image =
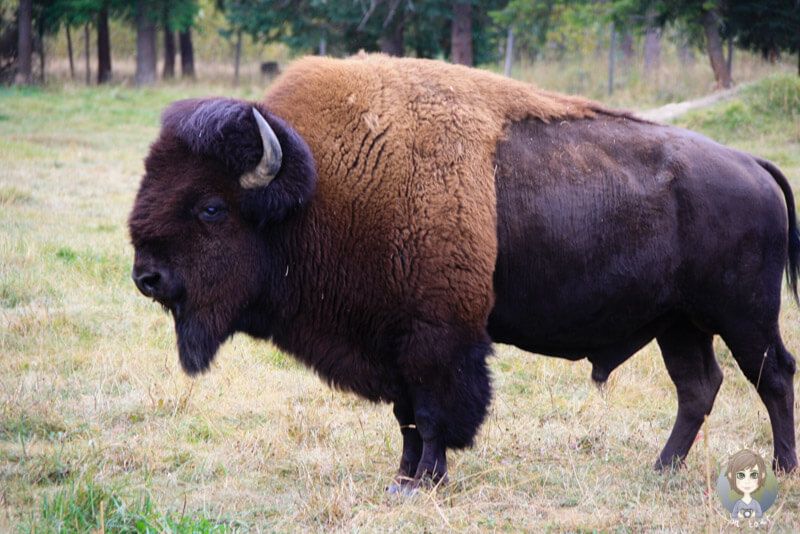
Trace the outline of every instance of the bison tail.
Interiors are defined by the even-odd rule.
[[[797,282],[800,271],[800,232],[797,227],[796,210],[794,196],[788,180],[778,168],[770,161],[758,158],[757,161],[764,169],[770,173],[783,192],[786,202],[789,222],[788,235],[788,257],[786,271],[787,283],[794,296],[796,302],[800,305],[800,298],[798,298]]]

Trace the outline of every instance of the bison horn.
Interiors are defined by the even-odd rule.
[[[266,187],[275,177],[281,168],[282,158],[282,150],[279,142],[275,134],[267,122],[254,106],[252,111],[256,121],[262,141],[263,147],[263,155],[257,166],[251,171],[245,173],[240,177],[239,184],[245,189],[250,189],[260,187]]]

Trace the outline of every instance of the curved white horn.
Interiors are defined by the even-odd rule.
[[[256,121],[262,141],[263,147],[263,154],[261,159],[257,166],[251,171],[244,173],[240,178],[239,182],[241,186],[246,189],[250,189],[260,187],[265,187],[272,181],[279,171],[282,163],[282,150],[279,142],[275,134],[263,116],[253,106],[252,111]]]

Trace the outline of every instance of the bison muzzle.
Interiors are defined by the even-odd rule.
[[[163,114],[161,131],[145,161],[145,173],[128,223],[135,254],[133,277],[138,288],[174,314],[181,365],[190,375],[207,370],[221,343],[237,331],[271,341],[315,370],[332,386],[393,405],[404,441],[396,483],[407,488],[447,477],[446,449],[469,447],[486,415],[492,392],[486,362],[493,341],[512,344],[531,352],[593,362],[592,378],[598,382],[655,337],[678,396],[677,420],[655,467],[680,465],[711,408],[723,378],[711,342],[719,334],[767,407],[773,431],[775,468],[788,471],[797,467],[793,410],[794,358],[783,345],[778,325],[783,272],[795,296],[800,250],[794,199],[786,178],[772,163],[677,128],[654,124],[583,99],[551,93],[485,72],[426,60],[394,59],[378,55],[348,59],[304,58],[286,71],[261,102],[200,98],[175,102]]]

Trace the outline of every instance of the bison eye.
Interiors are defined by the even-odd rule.
[[[218,222],[224,219],[227,212],[226,206],[220,202],[214,202],[204,206],[200,211],[199,216],[204,222]]]

